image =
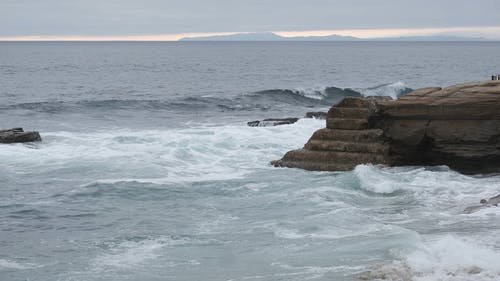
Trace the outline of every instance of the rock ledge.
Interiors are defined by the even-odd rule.
[[[445,88],[433,87],[416,90],[396,100],[378,97],[360,98],[347,97],[328,111],[326,122],[326,128],[316,131],[303,148],[286,153],[282,159],[270,162],[275,166],[331,171],[352,169],[357,165],[367,163],[393,166],[406,165],[446,165],[453,169],[465,173],[485,173],[500,172],[500,81],[489,81],[456,85]]]

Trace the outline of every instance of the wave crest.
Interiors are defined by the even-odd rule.
[[[242,95],[221,97],[209,96],[198,97],[194,96],[177,99],[121,99],[117,98],[97,100],[55,101],[46,101],[22,103],[0,106],[0,110],[23,110],[55,114],[71,112],[81,112],[86,113],[96,111],[100,112],[104,110],[134,110],[157,111],[167,110],[176,111],[208,111],[212,112],[239,111],[261,111],[286,109],[291,106],[300,107],[328,107],[340,102],[344,97],[389,96],[395,99],[411,91],[403,82],[384,84],[369,88],[360,89],[342,88],[332,86],[328,87],[285,89],[274,89],[264,90]]]

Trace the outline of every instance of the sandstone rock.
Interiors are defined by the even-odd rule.
[[[481,173],[500,172],[500,84],[497,80],[479,83],[471,83],[456,85],[445,88],[427,88],[418,90],[407,95],[394,102],[379,102],[380,123],[373,126],[382,128],[389,140],[391,149],[391,155],[394,165],[446,165],[455,170],[466,173]]]
[[[389,98],[378,97],[358,98],[349,97],[344,99],[328,111],[326,128],[315,132],[303,149],[312,153],[297,150],[285,155],[281,160],[272,162],[275,166],[298,167],[306,169],[331,170],[337,167],[341,170],[352,169],[358,164],[367,163],[393,165],[446,165],[453,169],[465,173],[481,173],[500,172],[500,81],[483,82],[462,84],[443,88],[433,87],[416,90],[394,101]],[[350,158],[338,152],[351,154]],[[373,156],[360,156],[367,153]]]
[[[354,130],[358,130],[369,129],[369,124],[367,119],[351,119],[331,118],[327,118],[327,120],[326,127],[330,129],[339,129]]]
[[[306,144],[303,149],[294,150],[287,153],[281,160],[273,161],[272,165],[282,167],[295,167],[310,170],[343,171],[352,169],[357,165],[365,163],[384,164],[390,164],[390,158],[388,158],[389,148],[386,144],[383,130],[370,128],[372,117],[377,115],[377,101],[386,99],[370,98],[345,98],[335,107],[330,110],[327,115],[327,128],[316,131]]]
[[[274,126],[292,124],[298,121],[299,118],[271,118],[267,119],[247,122],[247,125],[251,127],[259,127]]]
[[[37,132],[26,132],[21,128],[15,128],[11,129],[5,130],[0,130],[0,143],[17,143],[30,142],[41,141],[41,137],[39,133]]]

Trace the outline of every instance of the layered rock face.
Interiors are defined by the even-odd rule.
[[[281,160],[271,162],[276,166],[295,167],[313,170],[352,170],[356,165],[366,163],[390,165],[446,165],[456,170],[466,173],[479,173],[500,172],[500,81],[487,81],[489,82],[461,84],[442,89],[436,87],[417,90],[395,101],[372,98],[346,98],[328,112],[327,128],[316,131],[303,149],[288,152]]]
[[[326,124],[326,128],[316,131],[310,139],[305,145],[303,149],[295,150],[288,152],[281,160],[273,161],[272,164],[276,166],[295,167],[311,170],[340,171],[353,169],[356,165],[364,163],[370,163],[391,164],[389,156],[389,146],[385,139],[383,130],[375,127],[375,123],[378,122],[378,103],[387,100],[386,98],[352,98],[348,97],[341,101],[338,105],[331,108],[327,114]]]

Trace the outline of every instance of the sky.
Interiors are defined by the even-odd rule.
[[[275,32],[283,36],[327,35],[331,34],[348,35],[365,38],[439,34],[500,39],[500,0],[494,0],[241,0],[42,0],[0,0],[0,40],[175,40],[187,36],[202,36],[243,32]]]

